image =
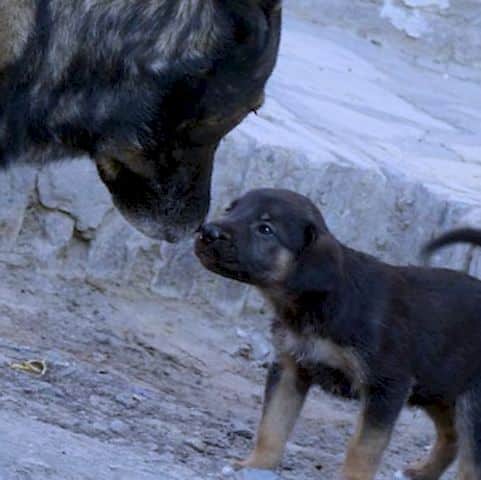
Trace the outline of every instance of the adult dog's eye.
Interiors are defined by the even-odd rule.
[[[263,235],[271,235],[273,234],[273,230],[272,229],[269,225],[265,224],[262,224],[258,226],[258,232],[262,234]]]

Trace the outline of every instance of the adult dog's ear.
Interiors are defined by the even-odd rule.
[[[251,6],[251,7],[256,5],[260,7],[264,12],[269,13],[276,11],[281,9],[282,5],[282,0],[224,0],[225,3],[233,2],[237,1],[238,4],[243,4],[246,6]]]
[[[280,9],[282,4],[281,0],[258,0],[262,9],[265,11],[270,11]]]
[[[343,253],[340,245],[331,234],[323,234],[318,237],[311,229],[306,237],[307,244],[304,250],[297,259],[296,264],[296,268],[292,271],[287,280],[286,285],[288,291],[296,294],[314,292],[324,293],[336,290],[341,280],[343,273]]]

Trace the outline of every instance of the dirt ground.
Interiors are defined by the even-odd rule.
[[[105,291],[95,286],[0,264],[0,404],[0,480],[78,480],[209,479],[226,478],[225,468],[231,459],[245,456],[250,447],[260,413],[263,384],[266,368],[265,362],[253,361],[245,350],[246,338],[239,338],[238,329],[253,326],[221,317],[199,306],[175,302],[162,302],[147,295],[125,291]],[[346,443],[353,428],[358,407],[357,402],[345,402],[316,391],[311,393],[287,450],[280,474],[283,479],[334,479],[341,463]],[[426,452],[432,440],[432,428],[422,413],[411,410],[403,413],[378,479],[392,478],[395,470]],[[15,370],[10,364],[34,359],[45,360],[48,372],[42,376]],[[269,326],[257,325],[261,330]]]

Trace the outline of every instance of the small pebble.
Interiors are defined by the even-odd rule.
[[[235,473],[235,471],[229,464],[222,469],[222,475],[226,477],[232,477]]]
[[[200,453],[201,453],[205,452],[206,446],[204,442],[200,439],[196,438],[191,438],[193,439],[188,439],[184,441],[184,444],[190,447]]]
[[[251,359],[253,350],[252,346],[246,343],[241,345],[238,349],[235,356],[239,356],[246,359]]]
[[[245,469],[235,473],[234,480],[281,480],[281,478],[275,473],[271,471],[267,470]]]
[[[110,422],[110,428],[113,432],[118,434],[122,434],[126,433],[129,429],[129,426],[124,422],[120,420],[117,419]]]
[[[129,392],[124,392],[117,395],[116,394],[115,400],[122,405],[127,408],[133,408],[137,406],[141,398],[137,395]]]

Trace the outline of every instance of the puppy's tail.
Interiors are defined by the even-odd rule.
[[[477,246],[481,246],[481,230],[470,228],[461,228],[446,233],[432,240],[423,246],[421,253],[424,258],[426,258],[433,254],[437,250],[443,247],[457,243],[469,243]]]

